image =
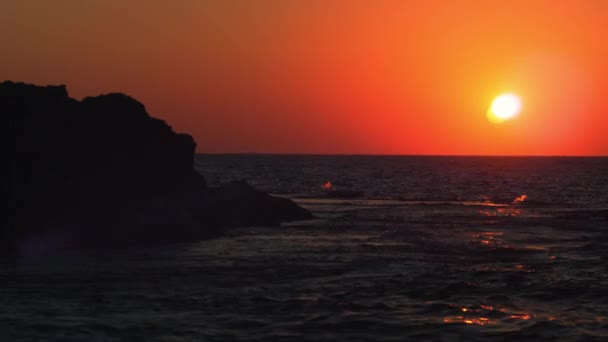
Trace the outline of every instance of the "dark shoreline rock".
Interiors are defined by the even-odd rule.
[[[199,240],[219,235],[226,227],[248,225],[275,225],[285,221],[308,219],[312,214],[286,199],[273,197],[254,189],[245,183],[239,182],[218,188],[209,188],[204,179],[193,167],[196,143],[189,134],[176,134],[164,121],[151,117],[141,103],[123,94],[109,94],[77,100],[69,97],[65,86],[38,86],[7,81],[0,84],[0,108],[3,136],[8,137],[2,188],[9,204],[3,209],[0,233],[0,254],[35,254],[62,248],[84,248]]]

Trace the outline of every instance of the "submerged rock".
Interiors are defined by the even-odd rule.
[[[327,197],[334,198],[342,199],[359,198],[364,196],[364,192],[355,190],[349,190],[334,189],[327,191]]]
[[[213,209],[209,211],[216,216],[216,220],[227,222],[238,225],[243,221],[251,225],[275,225],[285,221],[290,221],[296,219],[308,219],[312,217],[310,213],[293,202],[283,198],[274,197],[256,189],[244,181],[238,181],[222,185],[220,188],[209,189],[208,194],[209,206]]]
[[[309,218],[312,214],[288,200],[270,196],[243,183],[236,183],[217,189],[208,188],[203,177],[194,170],[193,161],[196,144],[191,135],[175,133],[164,121],[151,117],[141,103],[123,94],[107,94],[78,101],[69,97],[65,86],[39,86],[10,82],[0,83],[0,108],[3,136],[8,137],[5,154],[6,166],[3,171],[3,193],[9,204],[3,208],[0,231],[0,246],[5,253],[20,250],[31,253],[49,248],[78,247],[96,247],[195,240],[220,234],[223,227],[239,225],[264,225]]]

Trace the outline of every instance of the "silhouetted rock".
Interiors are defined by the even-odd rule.
[[[216,214],[219,220],[224,220],[228,219],[229,223],[238,225],[243,221],[247,222],[252,225],[273,225],[296,218],[301,219],[311,218],[310,213],[293,202],[285,199],[274,197],[255,189],[250,185],[244,181],[239,181],[225,184],[218,188],[208,190],[209,195],[210,205],[214,210],[210,211]]]
[[[193,169],[193,161],[196,144],[191,136],[174,132],[164,121],[150,117],[141,103],[123,94],[109,94],[78,101],[69,97],[65,86],[37,86],[20,83],[0,82],[0,117],[3,136],[8,138],[3,179],[3,193],[9,204],[3,210],[0,238],[3,252],[41,253],[49,249],[72,247],[100,247],[201,239],[219,234],[224,227],[239,225],[274,224],[284,221],[310,218],[310,213],[288,200],[269,196],[243,183],[236,183],[217,189],[209,189],[202,176]]]
[[[364,196],[364,192],[355,190],[349,190],[343,189],[345,190],[337,189],[334,189],[327,191],[327,196],[331,198],[346,199],[355,198],[359,198]]]

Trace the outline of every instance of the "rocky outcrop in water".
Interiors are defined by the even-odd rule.
[[[194,170],[193,161],[196,144],[190,135],[176,133],[164,121],[150,117],[142,104],[124,94],[107,94],[78,101],[69,97],[65,86],[37,86],[20,83],[0,82],[0,114],[2,135],[8,138],[5,153],[6,166],[3,171],[3,193],[9,204],[3,209],[0,235],[2,251],[35,254],[58,248],[83,247],[104,248],[108,246],[195,240],[215,236],[228,226],[276,224],[285,221],[311,218],[310,213],[288,200],[270,196],[241,183],[214,189],[208,188],[203,177]]]

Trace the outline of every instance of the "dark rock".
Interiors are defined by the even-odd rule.
[[[364,196],[364,192],[355,190],[347,190],[333,189],[328,191],[327,192],[327,196],[331,198],[346,199],[355,198],[359,198]]]
[[[48,249],[68,247],[97,247],[193,240],[218,235],[225,226],[243,225],[276,224],[284,221],[309,218],[310,213],[288,200],[270,196],[243,183],[230,184],[218,189],[209,189],[202,176],[193,169],[193,161],[196,144],[190,135],[176,133],[164,121],[150,117],[141,103],[123,94],[109,94],[78,101],[69,97],[65,86],[37,86],[20,83],[0,82],[0,108],[1,132],[8,142],[5,146],[6,166],[3,170],[2,181],[3,197],[8,198],[8,205],[3,208],[0,231],[0,246],[3,252],[21,250],[31,254]]]
[[[222,185],[220,188],[208,190],[209,207],[214,208],[210,212],[214,213],[218,220],[227,220],[232,224],[237,225],[244,221],[251,225],[276,225],[282,222],[297,219],[301,220],[312,218],[312,215],[307,211],[288,199],[274,197],[255,189],[243,180]]]

